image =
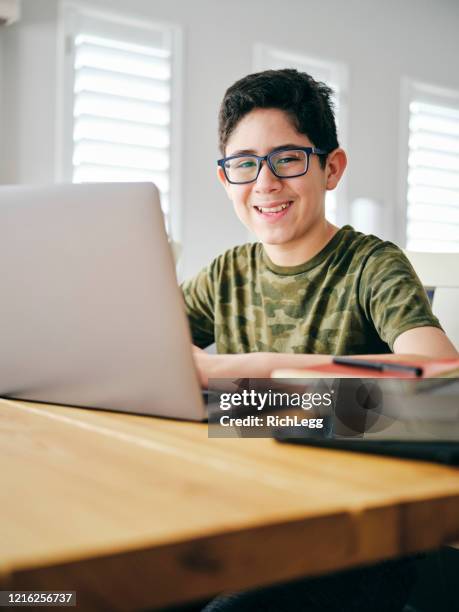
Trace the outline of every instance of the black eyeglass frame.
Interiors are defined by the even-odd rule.
[[[305,175],[309,168],[309,159],[311,154],[320,155],[328,155],[329,151],[314,147],[290,147],[292,148],[280,149],[275,150],[264,156],[258,156],[254,154],[239,154],[220,159],[217,161],[217,165],[223,169],[225,176],[229,183],[238,185],[251,183],[257,180],[262,167],[263,160],[264,162],[265,160],[273,175],[280,179],[285,179],[294,178]],[[302,151],[307,154],[306,163],[306,167],[304,171],[298,174],[288,176],[284,176],[277,174],[271,160],[272,157],[281,153],[288,152],[291,151]],[[225,163],[233,159],[244,158],[246,157],[250,157],[257,160],[258,166],[256,176],[251,180],[239,182],[230,180],[226,172]]]

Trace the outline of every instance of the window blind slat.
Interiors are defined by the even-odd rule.
[[[459,224],[459,206],[455,207],[449,206],[441,206],[437,204],[423,204],[417,203],[414,206],[409,204],[407,211],[408,219],[415,221],[438,222],[438,219],[441,219],[443,223],[452,223]]]
[[[83,114],[125,120],[137,121],[152,125],[167,125],[170,121],[170,109],[168,105],[163,105],[156,103],[147,103],[143,101],[137,101],[130,99],[124,99],[113,96],[107,96],[87,92],[83,92],[75,95],[74,110],[74,115],[78,116]]]
[[[163,149],[152,146],[133,145],[117,142],[113,142],[91,138],[84,138],[79,140],[75,140],[75,143],[81,147],[98,147],[108,149],[111,151],[117,150],[121,154],[128,156],[135,155],[154,158],[159,160],[168,159],[168,150]]]
[[[457,137],[446,135],[438,135],[435,133],[426,132],[420,129],[410,135],[409,146],[411,150],[422,150],[435,151],[447,153],[447,152],[459,154],[459,138]]]
[[[78,70],[75,82],[74,92],[79,93],[85,91],[112,95],[124,98],[132,98],[149,102],[168,103],[170,100],[170,88],[169,81],[162,81],[155,79],[140,77],[135,77],[111,71],[85,67]]]
[[[457,155],[440,152],[430,152],[415,150],[410,153],[408,161],[409,165],[414,168],[421,167],[428,169],[436,169],[446,171],[451,170],[455,172],[459,172],[459,154]]]
[[[134,53],[144,56],[151,56],[168,59],[171,55],[170,50],[161,46],[147,46],[112,38],[80,33],[75,37],[75,44],[79,47],[85,44],[91,45],[104,48],[126,51],[131,55]],[[151,38],[151,32],[149,32],[149,38]]]
[[[169,132],[166,127],[148,125],[129,121],[117,120],[112,120],[101,117],[94,117],[86,115],[80,115],[76,120],[74,126],[74,140],[75,142],[85,139],[93,139],[108,142],[132,145],[148,146],[152,146],[158,149],[168,149],[170,142]]]
[[[102,47],[90,44],[84,43],[77,47],[75,59],[75,68],[79,69],[83,67],[87,67],[98,68],[135,76],[146,77],[161,80],[169,80],[171,75],[169,62],[166,58],[156,57],[154,55],[148,56],[135,53],[131,53],[113,48]]]
[[[442,187],[452,189],[459,189],[459,175],[453,172],[426,168],[415,167],[410,169],[408,179],[409,185],[420,185],[438,187]]]
[[[410,223],[409,231],[408,234],[410,238],[419,239],[425,238],[430,240],[443,241],[452,241],[457,240],[459,231],[459,225],[450,223],[427,221],[423,221],[418,218]]]
[[[103,159],[106,166],[123,166],[127,168],[136,168],[149,171],[158,170],[166,171],[169,167],[169,157],[167,153],[159,152],[145,148],[86,141],[76,142],[74,150],[74,164],[77,165],[83,161],[93,163]]]
[[[427,115],[446,118],[447,119],[455,119],[459,121],[459,109],[442,105],[436,105],[415,101],[410,104],[410,112],[414,115]]]
[[[423,130],[435,134],[439,134],[459,136],[459,120],[452,120],[439,117],[423,115],[413,116],[410,120],[409,126],[411,131]]]
[[[409,202],[414,204],[418,202],[419,203],[436,204],[442,206],[459,206],[459,190],[446,189],[442,187],[429,187],[416,185],[409,188],[407,198]]]
[[[407,248],[412,251],[433,252],[458,252],[458,246],[457,241],[446,241],[430,240],[427,238],[420,239],[420,240],[409,237],[407,243]]]

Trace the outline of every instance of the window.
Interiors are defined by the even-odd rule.
[[[408,132],[405,136],[407,143],[404,154],[407,160],[404,176],[404,200],[406,208],[406,246],[408,250],[448,252],[459,251],[459,92],[441,90],[430,86],[406,81],[405,85]]]
[[[333,100],[339,140],[340,144],[345,145],[346,139],[346,128],[348,76],[346,67],[341,64],[295,54],[288,51],[274,48],[260,43],[255,48],[255,70],[293,68],[309,74],[316,80],[324,82],[334,90]],[[346,179],[344,175],[337,189],[332,191],[327,191],[326,198],[326,216],[332,222],[342,224],[348,221],[347,207],[344,198]]]
[[[173,27],[163,26],[92,12],[67,3],[64,7],[63,24],[63,42],[65,50],[63,117],[63,165],[60,178],[75,182],[153,181],[160,190],[162,205],[168,228],[176,237],[178,227],[172,228],[173,208],[177,206],[177,168],[171,155],[172,141],[176,135],[176,107],[173,103],[176,74],[174,58],[177,34]]]

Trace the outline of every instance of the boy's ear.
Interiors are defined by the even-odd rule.
[[[227,180],[223,169],[219,166],[217,166],[217,176],[220,182],[224,188],[229,199],[231,200],[230,191],[230,184]]]
[[[333,190],[338,184],[342,176],[347,165],[347,157],[345,152],[342,148],[338,148],[329,153],[327,159],[327,163],[325,168],[326,178],[326,190]]]

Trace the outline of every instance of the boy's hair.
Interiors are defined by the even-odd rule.
[[[339,147],[331,97],[334,91],[323,83],[316,81],[308,74],[294,69],[283,69],[279,70],[268,70],[246,76],[229,87],[224,96],[219,113],[219,144],[222,155],[224,156],[227,143],[231,134],[243,117],[252,110],[259,108],[273,108],[283,110],[288,114],[298,132],[308,136],[314,146],[329,152]],[[326,155],[319,157],[322,168],[326,165]]]

